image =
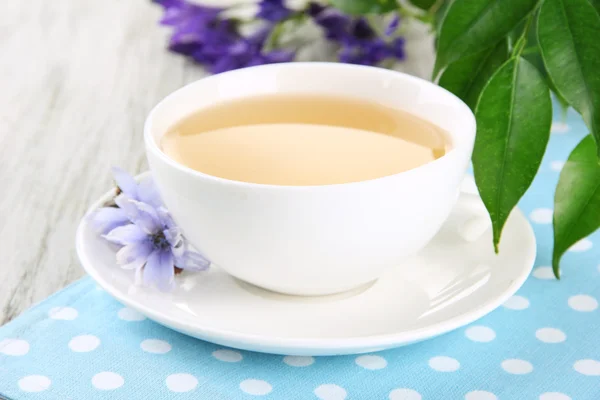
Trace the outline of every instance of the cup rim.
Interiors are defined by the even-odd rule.
[[[401,176],[409,176],[430,169],[435,168],[439,165],[447,163],[451,159],[456,158],[459,152],[471,146],[474,141],[476,132],[476,123],[474,114],[468,106],[458,97],[448,90],[425,79],[401,72],[372,66],[327,62],[287,62],[281,63],[253,66],[229,71],[204,77],[190,83],[172,92],[156,104],[151,110],[146,118],[144,126],[144,140],[147,152],[151,152],[155,155],[164,163],[182,173],[193,177],[218,183],[243,187],[281,189],[294,190],[321,189],[339,187],[357,186]],[[464,130],[470,137],[460,141],[453,140],[452,148],[441,157],[429,162],[406,171],[371,179],[352,182],[317,185],[284,185],[257,183],[234,180],[215,176],[198,171],[184,165],[174,160],[162,151],[152,132],[153,121],[157,112],[183,91],[211,80],[223,79],[227,76],[246,72],[250,70],[269,69],[292,69],[308,67],[356,70],[367,70],[380,74],[403,79],[440,91],[454,100],[466,115],[468,123]]]

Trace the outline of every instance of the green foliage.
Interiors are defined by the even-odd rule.
[[[553,220],[554,234],[553,267],[555,275],[559,278],[559,262],[566,250],[578,241],[595,231],[600,225],[600,165],[596,157],[597,150],[592,136],[588,135],[578,145],[571,154],[561,172],[558,185],[556,189],[554,201],[554,216]]]
[[[492,76],[497,70],[508,58],[508,41],[504,38],[495,46],[478,53],[460,59],[449,65],[442,75],[439,81],[439,85],[449,90],[462,99],[473,111],[477,105],[477,101],[482,90]]]
[[[558,91],[576,111],[577,110],[581,115],[599,144],[600,142],[600,17],[588,0],[545,0],[541,7],[538,20],[538,39],[541,52],[547,71]]]
[[[523,58],[515,57],[506,62],[491,78],[481,94],[476,110],[476,117],[478,128],[473,157],[474,175],[480,194],[492,220],[494,246],[497,251],[503,227],[510,213],[530,185],[537,172],[549,138],[552,115],[552,105],[549,90],[539,71]]]
[[[426,11],[426,19],[435,25],[437,49],[434,78],[440,75],[439,84],[456,94],[475,111],[478,129],[473,158],[476,184],[492,220],[494,246],[498,252],[502,229],[511,211],[528,188],[536,174],[545,151],[552,119],[552,105],[549,94],[550,90],[564,107],[570,106],[580,113],[591,132],[573,151],[561,173],[555,195],[553,269],[558,278],[560,258],[568,248],[600,227],[600,103],[600,0],[409,0],[414,5]],[[333,4],[352,14],[384,13],[401,6],[394,0],[330,0]]]
[[[410,0],[410,3],[417,7],[418,7],[424,10],[428,10],[430,9],[436,4],[437,0]]]
[[[396,0],[330,0],[331,4],[345,13],[355,15],[378,14],[382,14],[394,10],[399,6]]]
[[[443,21],[438,42],[437,55],[434,71],[434,76],[438,75],[440,71],[450,63],[462,57],[474,54],[481,51],[505,38],[534,8],[539,0],[455,0],[451,4]]]

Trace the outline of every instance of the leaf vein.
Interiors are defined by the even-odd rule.
[[[509,112],[509,118],[507,128],[507,133],[504,145],[502,150],[503,150],[502,160],[498,182],[499,187],[502,188],[505,175],[507,156],[507,149],[511,138],[513,121],[514,107],[516,92],[516,85],[519,63],[518,57],[515,61],[515,65],[512,78],[511,97]],[[498,189],[496,200],[498,209],[500,209],[500,205],[503,197],[503,191]],[[499,241],[501,228],[495,227],[493,231],[496,231],[498,241]]]

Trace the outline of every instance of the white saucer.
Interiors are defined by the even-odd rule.
[[[518,209],[512,213],[504,229],[500,255],[495,255],[492,248],[491,232],[487,231],[475,242],[467,242],[456,234],[458,221],[464,220],[464,199],[460,199],[453,214],[433,241],[420,253],[401,266],[390,270],[376,282],[350,292],[338,295],[318,297],[296,297],[272,293],[236,280],[215,265],[207,272],[179,275],[176,288],[170,293],[163,293],[151,288],[134,287],[133,272],[120,269],[115,262],[115,250],[99,237],[85,218],[79,225],[76,241],[78,254],[85,270],[99,285],[120,302],[163,325],[191,336],[226,346],[253,351],[290,355],[333,355],[371,352],[406,345],[434,337],[465,325],[491,312],[517,291],[529,274],[534,262],[536,250],[535,238],[528,222]],[[111,190],[93,206],[92,210],[102,205],[115,194]]]

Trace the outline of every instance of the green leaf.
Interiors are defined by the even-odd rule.
[[[449,7],[453,0],[444,0],[441,4],[439,8],[435,11],[434,16],[435,30],[438,34],[439,35],[443,21],[448,11]]]
[[[554,199],[554,216],[553,220],[554,234],[553,266],[554,274],[558,278],[560,274],[559,266],[560,260],[565,252],[575,243],[593,232],[600,227],[600,165],[596,156],[597,150],[592,135],[587,135],[572,152],[561,172]]]
[[[435,4],[436,4],[437,0],[410,0],[410,3],[415,6],[419,8],[427,11],[428,10]]]
[[[546,69],[558,91],[582,116],[597,142],[600,144],[600,17],[588,0],[545,0],[540,10],[538,22],[538,40]]]
[[[450,63],[464,56],[482,51],[493,43],[497,43],[516,27],[537,5],[538,0],[456,0],[451,4],[443,21],[439,39],[436,62],[434,69],[434,78],[438,75],[440,71]]]
[[[477,105],[477,101],[482,90],[492,76],[497,70],[508,58],[508,41],[504,39],[499,42],[496,46],[479,53],[460,59],[449,65],[443,73],[439,81],[439,85],[450,91],[462,99],[473,111]]]
[[[594,6],[598,13],[600,13],[600,0],[590,0],[591,4]]]
[[[561,95],[556,88],[549,76],[545,66],[541,55],[541,51],[539,47],[537,35],[537,24],[538,18],[534,18],[527,33],[527,45],[522,53],[523,57],[537,68],[544,77],[549,88],[555,95],[562,112],[566,117],[566,112],[568,108],[568,103]],[[524,26],[524,24],[520,24],[521,26],[517,27],[515,31],[512,31],[516,34],[521,34]]]
[[[503,227],[511,211],[530,185],[540,165],[549,138],[552,119],[552,107],[549,90],[539,71],[524,59],[519,57],[510,59],[495,73],[482,92],[476,109],[477,133],[473,156],[474,176],[482,199],[491,217],[494,246],[497,252]]]
[[[540,53],[537,51],[522,55],[524,58],[537,68],[544,77],[549,88],[555,95],[562,112],[565,114],[569,106],[568,102],[562,96],[556,88],[550,77],[547,72]],[[533,49],[539,50],[539,49],[536,44],[536,47],[530,47],[524,50]]]
[[[396,0],[330,0],[331,4],[335,7],[348,14],[358,15],[371,14],[382,14],[394,10],[398,8],[398,4]]]

